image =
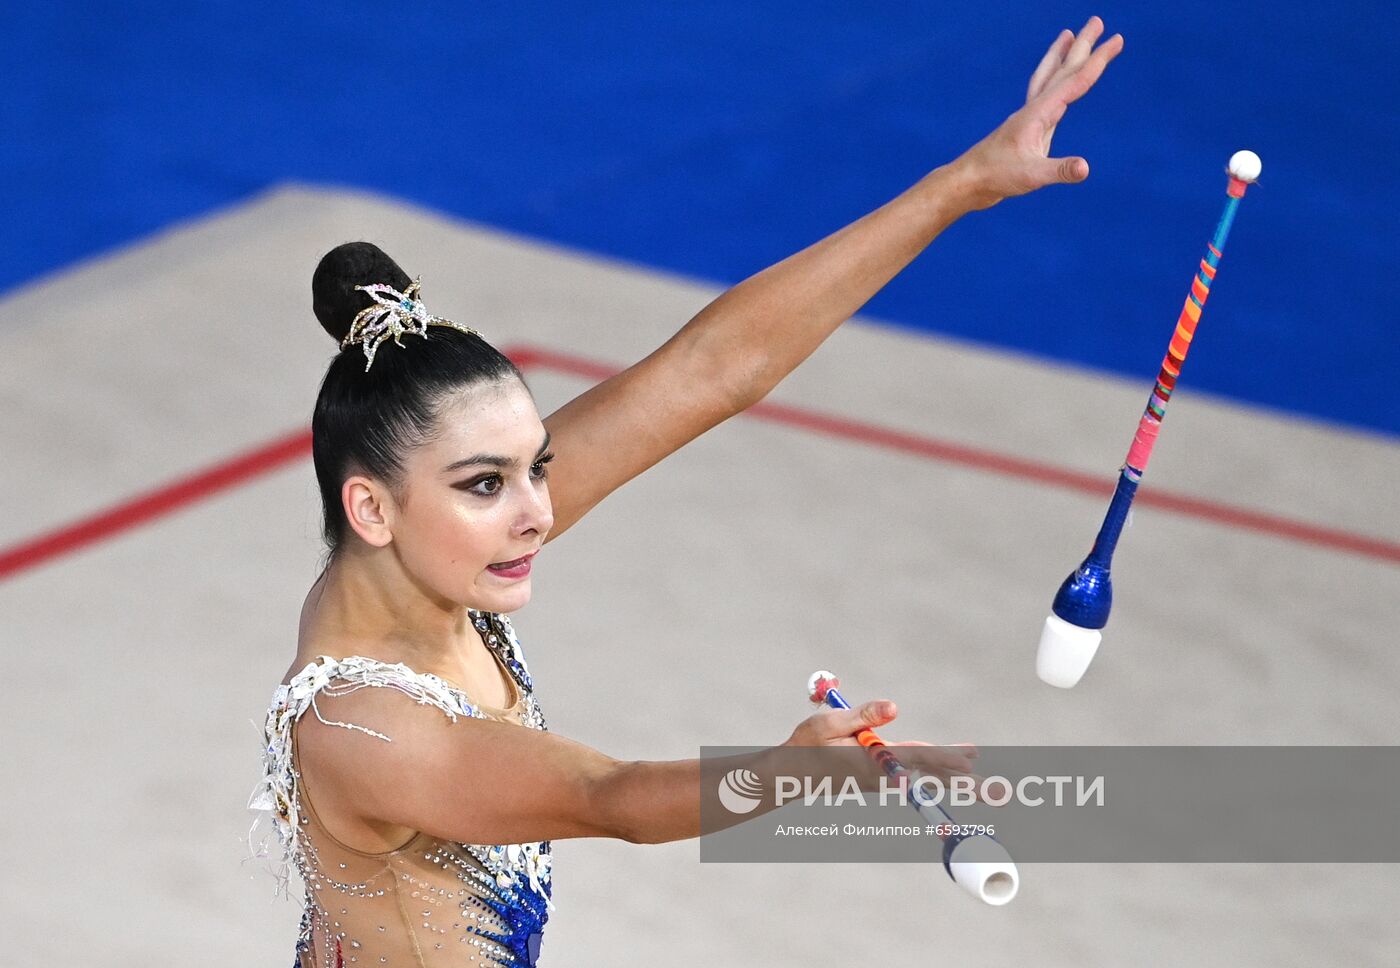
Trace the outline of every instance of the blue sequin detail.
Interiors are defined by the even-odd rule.
[[[533,690],[533,684],[531,678],[518,661],[513,658],[507,661],[508,666],[515,675],[518,681],[522,683],[527,690]]]
[[[496,888],[493,892],[494,896],[483,900],[497,916],[512,927],[509,935],[476,927],[475,933],[500,945],[511,952],[512,958],[508,961],[501,959],[502,964],[530,966],[535,965],[541,945],[543,928],[548,919],[547,902],[552,893],[551,882],[543,884],[543,894],[534,890],[524,881],[507,888]],[[549,842],[542,842],[541,853],[549,853]]]

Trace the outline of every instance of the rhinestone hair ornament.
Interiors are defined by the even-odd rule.
[[[357,314],[341,344],[342,349],[357,344],[362,344],[367,360],[365,371],[370,369],[379,345],[391,338],[401,348],[400,336],[406,333],[420,334],[426,338],[428,326],[444,326],[485,339],[477,330],[429,313],[418,297],[420,282],[416,277],[404,292],[400,292],[390,286],[382,284],[358,285],[353,288],[367,293],[375,303]]]

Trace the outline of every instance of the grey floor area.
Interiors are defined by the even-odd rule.
[[[554,730],[622,758],[691,758],[701,745],[780,743],[808,711],[802,685],[815,667],[836,668],[853,698],[893,697],[903,710],[891,737],[998,744],[1397,744],[1400,570],[1394,563],[1146,507],[1138,508],[1115,566],[1119,595],[1102,654],[1077,690],[1055,691],[1033,677],[1034,642],[1055,587],[1086,549],[1104,509],[1100,498],[743,415],[714,430],[618,492],[538,557],[532,603],[514,617]],[[294,651],[298,608],[318,569],[319,505],[309,458],[0,582],[6,815],[0,920],[5,965],[287,965],[299,911],[246,856],[247,800],[259,770],[257,722]],[[380,198],[293,185],[31,285],[0,302],[3,479],[11,513],[0,519],[0,550],[305,426],[332,345],[309,312],[310,270],[327,247],[352,238],[374,239],[423,280],[432,310],[477,325],[498,345],[530,345],[621,366],[643,357],[715,295],[715,288],[510,237]],[[1383,865],[1032,865],[1012,906],[983,908],[953,889],[940,870],[914,865],[701,865],[696,845],[563,841],[556,844],[556,911],[545,939],[543,964],[790,965],[920,961],[970,965],[1104,966],[1395,965],[1400,949],[1400,868]],[[769,398],[780,403],[1112,478],[1151,381],[1125,381],[860,322],[846,326]],[[1187,370],[1145,485],[1400,542],[1400,447],[1393,441],[1282,417],[1192,393]],[[587,388],[588,380],[544,365],[527,373],[543,414]]]

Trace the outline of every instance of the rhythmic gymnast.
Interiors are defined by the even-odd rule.
[[[295,866],[306,891],[296,965],[534,965],[552,894],[549,841],[569,837],[606,837],[651,844],[699,835],[699,761],[623,762],[548,731],[509,615],[531,599],[530,558],[614,490],[705,431],[758,401],[958,217],[1047,185],[1083,181],[1089,172],[1083,157],[1050,158],[1051,138],[1068,105],[1086,93],[1123,46],[1095,16],[1076,36],[1066,30],[1054,41],[1029,81],[1026,103],[983,140],[879,209],[725,292],[648,357],[541,420],[519,370],[469,326],[429,314],[415,282],[375,246],[351,242],[327,253],[312,276],[315,315],[343,348],[324,376],[313,414],[313,455],[323,503],[328,565],[306,598],[296,656],[265,718],[264,774],[249,805],[272,823],[284,854],[281,885]],[[894,704],[879,699],[852,710],[828,710],[803,720],[782,746],[854,746],[854,733],[893,720]],[[950,750],[932,765],[949,773],[970,770],[967,756]]]

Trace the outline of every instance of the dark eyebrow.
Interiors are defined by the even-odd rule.
[[[515,458],[488,454],[478,454],[455,462],[444,468],[444,473],[448,473],[475,465],[489,465],[511,470],[516,467],[518,462]],[[535,456],[536,461],[547,450],[551,441],[551,434],[547,432]]]

